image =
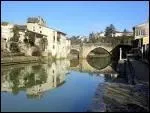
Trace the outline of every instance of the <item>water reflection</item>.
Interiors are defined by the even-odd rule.
[[[88,56],[87,58],[87,62],[90,63],[88,64],[95,68],[99,70],[103,69],[108,66],[111,62],[110,55],[106,55],[105,53],[105,56],[93,57]]]
[[[65,83],[65,79],[67,75],[68,71],[68,68],[70,64],[70,62],[66,60],[62,60],[64,61],[57,61],[51,64],[37,64],[23,65],[18,67],[14,66],[8,67],[3,67],[2,70],[2,80],[1,91],[4,92],[11,92],[15,95],[19,93],[21,91],[25,91],[27,95],[28,98],[40,98],[45,91],[58,87],[63,84]]]
[[[82,72],[87,73],[90,75],[104,76],[106,82],[117,77],[117,75],[110,72],[108,73],[110,74],[102,74],[101,69],[107,66],[110,59],[108,58],[102,58],[100,59],[84,60],[80,60],[80,61],[76,59],[72,60],[57,60],[56,62],[44,64],[30,64],[22,65],[6,66],[2,67],[1,75],[1,91],[4,92],[11,92],[15,95],[19,94],[22,90],[23,91],[26,93],[27,98],[32,99],[39,99],[43,96],[46,91],[53,89],[62,85],[65,83],[67,74],[70,72],[68,71],[74,70]],[[98,67],[99,65],[99,71],[96,71],[98,70],[94,67]],[[104,69],[104,73],[106,71],[107,72],[108,70],[109,69],[105,70]],[[92,67],[91,65],[88,65],[92,63]]]

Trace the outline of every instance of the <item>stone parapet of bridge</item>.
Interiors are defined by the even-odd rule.
[[[113,49],[117,46],[112,44],[113,43],[83,43],[79,45],[71,45],[71,50],[75,50],[79,51],[79,57],[82,58],[86,58],[91,51],[97,48],[101,48],[105,49],[109,54],[111,50],[112,52],[112,48]]]

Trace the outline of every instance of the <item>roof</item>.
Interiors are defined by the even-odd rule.
[[[26,30],[27,28],[27,26],[25,25],[14,25],[20,30]]]
[[[64,35],[68,35],[65,33],[57,30],[57,32],[63,34]]]
[[[30,17],[27,19],[27,23],[38,23],[39,21],[40,20],[36,17]]]
[[[139,27],[144,26],[144,25],[149,23],[149,21],[145,22],[134,26],[135,27]]]
[[[123,33],[125,32],[115,31],[117,33]],[[134,33],[132,32],[126,31],[126,33]]]

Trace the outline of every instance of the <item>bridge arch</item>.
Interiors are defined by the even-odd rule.
[[[89,55],[90,52],[97,48],[100,48],[106,50],[104,51],[108,51],[106,52],[109,53],[110,55],[110,53],[113,48],[114,47],[108,46],[102,46],[96,45],[92,45],[90,46],[83,46],[82,51],[82,57],[85,58]]]
[[[110,54],[111,53],[104,48],[102,47],[96,47],[92,49],[90,50],[92,51],[88,51],[90,52],[86,55],[88,56],[89,54],[97,49],[101,49],[102,51],[100,52],[104,52],[108,54],[109,56]]]
[[[77,49],[72,48],[70,51],[70,58],[74,59],[75,58],[79,59],[79,55],[80,51]]]

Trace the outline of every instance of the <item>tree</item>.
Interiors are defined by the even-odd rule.
[[[109,37],[110,33],[109,31],[109,27],[106,27],[105,32],[105,36],[108,37]]]
[[[25,38],[24,42],[26,42],[27,44],[27,42],[32,46],[34,46],[35,42],[35,33],[33,33],[29,31],[28,31],[26,32],[25,33]],[[27,38],[28,38],[28,39],[27,40]]]
[[[10,42],[10,48],[9,48],[11,52],[20,52],[19,47],[17,42],[19,41],[19,36],[20,38],[19,32],[19,28],[16,26],[14,26],[13,31],[14,34],[13,37],[9,38],[11,39],[9,40],[13,42]]]
[[[79,39],[79,36],[73,36],[69,39],[71,40],[71,44],[81,44],[82,40],[81,42],[81,39]]]
[[[123,36],[126,36],[127,34],[127,29],[124,29],[123,34]]]
[[[97,42],[97,40],[95,34],[93,32],[89,34],[89,41],[93,43]]]
[[[41,38],[41,41],[40,44],[43,52],[45,50],[48,44],[48,42],[47,38]]]
[[[93,32],[89,34],[89,39],[91,39],[95,37]]]
[[[14,26],[13,31],[14,34],[12,38],[10,38],[10,41],[18,42],[19,40],[20,35],[19,34],[19,28],[16,26]]]
[[[113,37],[113,34],[115,34],[115,28],[113,24],[109,24],[111,25],[108,27],[106,27],[105,32],[105,36],[108,37]]]

